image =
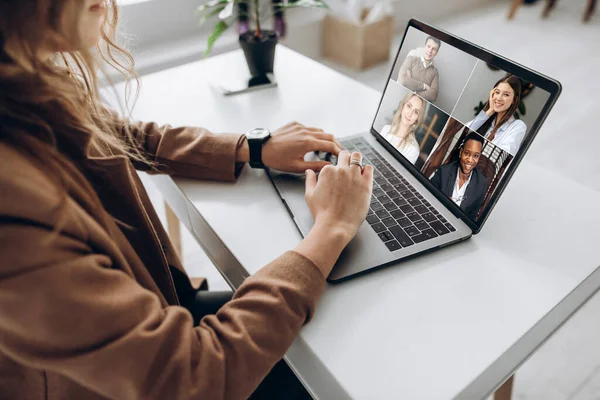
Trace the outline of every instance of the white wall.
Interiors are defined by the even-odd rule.
[[[143,74],[201,59],[207,37],[212,27],[209,23],[202,27],[198,26],[199,19],[193,11],[206,0],[151,0],[142,3],[123,6],[121,26],[133,40],[130,47],[136,59],[138,71]],[[409,19],[413,17],[434,23],[440,18],[491,2],[491,0],[393,0],[395,24],[398,31],[403,31]],[[325,13],[321,10],[309,9],[288,10],[288,38],[282,41],[283,44],[313,59],[320,58],[321,50],[321,28],[320,21]],[[213,55],[239,48],[234,29],[230,29],[215,45]]]

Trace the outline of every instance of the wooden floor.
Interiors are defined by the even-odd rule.
[[[433,22],[442,28],[558,79],[564,84],[563,94],[534,143],[527,158],[600,191],[600,156],[593,160],[579,159],[577,149],[593,139],[596,144],[600,129],[597,122],[600,106],[600,12],[586,25],[581,25],[581,15],[585,6],[585,0],[561,0],[547,20],[540,19],[542,4],[521,7],[512,21],[507,21],[508,1]],[[516,376],[513,399],[518,400],[563,400],[600,400],[600,294],[596,296],[585,306],[528,361],[521,367]],[[227,285],[188,232],[183,228],[182,235],[184,264],[192,276],[207,276],[213,290],[228,290]],[[362,72],[353,72],[320,59],[323,63],[381,91],[389,70],[389,65],[384,64]],[[161,217],[165,215],[160,195],[151,183],[146,185]],[[543,145],[549,141],[558,141],[565,144],[562,151],[549,150]],[[401,35],[395,38],[396,45],[400,43]]]

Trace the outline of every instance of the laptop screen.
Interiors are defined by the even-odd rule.
[[[495,194],[508,178],[507,173],[516,157],[526,150],[528,138],[536,121],[550,106],[551,93],[530,82],[532,72],[466,43],[468,52],[450,44],[445,39],[461,47],[465,42],[436,30],[427,33],[410,24],[407,30],[386,87],[372,128],[421,173],[438,190],[455,204],[476,226],[482,223],[495,200]],[[498,65],[514,65],[513,71],[523,69],[524,73],[509,72]]]

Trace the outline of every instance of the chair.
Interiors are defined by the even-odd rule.
[[[590,19],[594,12],[597,4],[597,0],[588,0],[584,13],[582,21],[586,24]],[[509,10],[508,19],[512,19],[515,15],[517,10],[524,2],[524,0],[513,0]],[[546,0],[546,4],[543,11],[542,16],[543,18],[547,18],[552,9],[556,6],[557,0]]]

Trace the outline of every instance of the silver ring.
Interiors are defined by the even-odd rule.
[[[362,169],[363,167],[361,161],[352,159],[349,164],[350,166],[352,165],[356,165],[360,167]]]

